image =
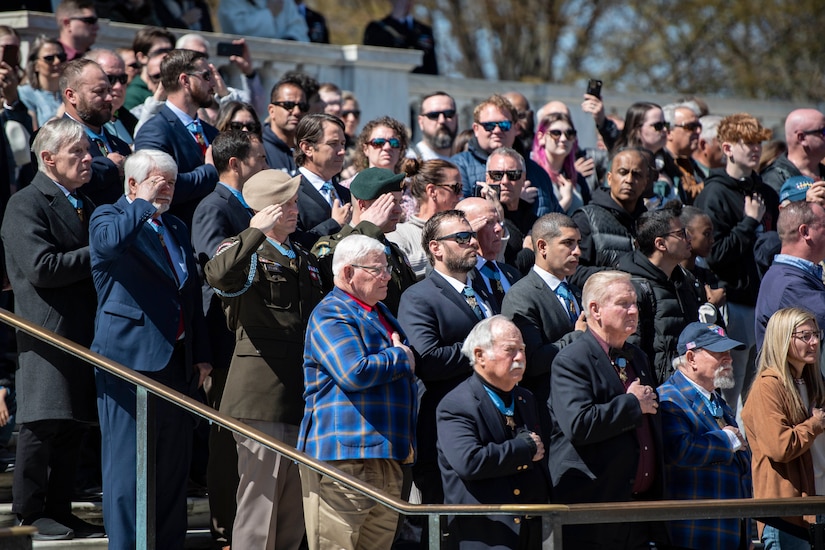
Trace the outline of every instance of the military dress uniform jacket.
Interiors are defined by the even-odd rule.
[[[304,413],[302,358],[305,330],[310,313],[324,295],[320,270],[314,257],[296,243],[291,243],[297,258],[290,260],[267,241],[266,236],[256,228],[250,228],[223,242],[215,255],[205,266],[206,280],[222,298],[229,328],[236,331],[236,344],[220,408],[220,412],[239,418],[299,425]]]
[[[380,228],[368,221],[363,221],[354,227],[347,223],[337,234],[325,236],[318,240],[312,250],[313,255],[317,258],[321,266],[324,279],[329,285],[328,290],[332,290],[332,261],[335,248],[342,239],[352,234],[359,234],[374,238],[385,245],[389,250],[387,257],[388,264],[392,269],[391,280],[388,286],[387,298],[381,301],[391,312],[394,316],[398,316],[398,310],[402,293],[417,282],[417,277],[404,252],[394,243],[386,239]]]

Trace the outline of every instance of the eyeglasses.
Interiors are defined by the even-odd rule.
[[[211,81],[213,76],[211,71],[210,70],[206,70],[201,73],[185,73],[191,76],[195,76],[200,78],[204,80],[205,81]]]
[[[368,272],[372,275],[376,277],[391,275],[393,270],[392,266],[370,266],[354,264],[350,264],[352,267],[362,269]]]
[[[369,145],[376,149],[383,149],[384,145],[388,143],[392,149],[399,149],[401,146],[400,140],[396,138],[376,138],[368,142]]]
[[[694,132],[702,129],[702,124],[698,121],[693,121],[688,123],[680,124],[673,124],[673,127],[678,127],[683,129],[689,132]]]
[[[795,332],[791,333],[793,337],[797,338],[807,344],[811,343],[814,339],[817,341],[823,341],[823,330],[813,331],[809,331],[805,331]]]
[[[456,109],[450,109],[452,110],[435,111],[427,113],[421,113],[421,115],[433,121],[437,120],[443,115],[445,119],[452,119],[456,114]]]
[[[51,64],[57,59],[61,63],[66,62],[67,58],[67,54],[63,53],[57,53],[59,54],[44,55],[41,59],[47,63]]]
[[[660,132],[664,130],[668,130],[670,129],[670,125],[668,122],[664,121],[658,121],[660,122],[651,123],[650,125],[655,131]]]
[[[83,17],[72,17],[68,18],[71,20],[75,20],[83,22],[85,24],[90,25],[94,25],[98,23],[99,18],[96,16],[87,16]]]
[[[804,130],[803,134],[808,135],[814,135],[814,134],[818,135],[825,136],[825,127],[822,128],[813,130],[805,131]]]
[[[254,133],[261,133],[261,125],[256,122],[246,122],[234,121],[229,123],[229,128],[232,130],[244,131],[248,131]]]
[[[559,140],[562,134],[569,140],[574,140],[577,136],[577,131],[573,129],[570,129],[563,131],[556,129],[552,129],[547,131],[547,135],[548,134],[555,140]]]
[[[106,74],[111,86],[113,86],[117,83],[124,85],[128,82],[128,75],[124,74],[116,75],[110,74]]]
[[[158,73],[153,75],[153,74],[148,75],[151,81],[154,82],[159,82],[161,78],[162,74],[160,73]]]
[[[296,106],[299,108],[300,112],[305,113],[309,110],[309,104],[306,102],[282,101],[278,101],[276,102],[272,102],[272,105],[275,105],[281,107],[290,112],[293,111]]]
[[[667,238],[668,236],[672,236],[677,237],[677,238],[682,240],[686,240],[687,236],[685,228],[681,228],[681,229],[669,232],[661,236],[663,238]]]
[[[477,235],[476,232],[470,231],[463,231],[450,234],[440,237],[433,239],[436,241],[452,240],[461,245],[465,245],[470,243],[472,239],[476,238]]]
[[[142,68],[142,64],[136,61],[127,65],[127,67],[132,69],[135,70],[141,70]]]
[[[510,181],[516,181],[521,179],[523,172],[522,170],[509,170],[497,171],[491,170],[486,172],[493,181],[501,181],[504,177],[506,175]]]
[[[340,114],[342,119],[346,118],[349,116],[353,116],[357,118],[360,118],[361,112],[360,110],[342,110]]]
[[[512,122],[508,120],[502,120],[504,121],[490,122],[479,122],[478,124],[483,127],[485,131],[489,132],[493,132],[497,125],[503,132],[509,131],[512,127]]]
[[[449,184],[434,184],[438,187],[449,189],[456,195],[460,195],[463,190],[462,184],[459,182]]]

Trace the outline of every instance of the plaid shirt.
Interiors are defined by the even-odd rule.
[[[664,498],[678,500],[752,498],[752,488],[749,450],[733,451],[728,437],[719,427],[698,390],[677,370],[658,390],[662,417],[666,478]],[[672,542],[679,546],[700,549],[737,549],[740,543],[740,519],[676,521],[669,523]],[[717,395],[723,410],[723,417],[728,425],[737,426],[731,408]]]
[[[320,460],[337,460],[383,458],[404,461],[410,458],[414,449],[415,435],[417,388],[407,355],[400,347],[393,347],[388,330],[381,324],[376,310],[380,310],[386,321],[404,338],[402,330],[387,308],[380,302],[370,311],[357,304],[354,299],[337,287],[312,311],[307,331],[304,354],[305,410],[299,433],[298,449]]]

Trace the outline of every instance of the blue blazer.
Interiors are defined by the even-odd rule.
[[[664,487],[664,498],[681,500],[752,498],[751,453],[747,448],[734,453],[726,435],[716,422],[699,392],[678,369],[658,389],[662,421],[667,483]],[[734,549],[740,547],[740,519],[725,519],[674,521],[669,523],[671,540],[675,545],[699,549]],[[729,425],[736,426],[735,415],[717,392],[722,407],[724,420]]]
[[[546,459],[534,462],[532,448],[525,440],[513,437],[486,391],[479,376],[474,374],[443,398],[437,409],[438,440],[447,444],[438,444],[438,457],[443,483],[445,504],[544,504],[549,502],[549,474],[546,470]],[[506,549],[518,547],[521,518],[517,515],[492,515],[488,516],[458,516],[450,518],[449,529],[452,542],[462,549]],[[513,391],[514,406],[519,427],[542,435],[538,407],[531,393],[517,386]]]
[[[98,296],[98,306],[95,323],[95,335],[91,350],[138,371],[157,372],[166,367],[173,353],[178,329],[179,312],[183,309],[186,352],[186,365],[211,361],[201,302],[200,288],[188,230],[180,220],[168,214],[161,215],[164,225],[173,235],[185,260],[188,274],[179,284],[156,233],[145,223],[157,209],[141,198],[129,203],[124,195],[115,204],[98,207],[90,221],[90,251],[93,277]],[[187,380],[192,380],[194,369],[187,369]]]
[[[211,192],[218,181],[218,173],[213,165],[204,164],[204,156],[199,145],[174,112],[164,105],[158,113],[142,126],[135,137],[135,150],[150,149],[160,150],[169,154],[175,159],[179,171],[174,192],[173,204],[171,212],[182,219],[190,227],[196,203]],[[207,140],[211,144],[218,133],[217,129],[202,121],[203,130]]]

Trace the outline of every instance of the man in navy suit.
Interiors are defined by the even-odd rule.
[[[550,393],[550,367],[559,350],[580,336],[587,329],[580,303],[581,292],[566,279],[576,271],[580,252],[580,233],[574,221],[564,214],[552,213],[541,217],[533,226],[531,233],[535,252],[535,264],[528,274],[514,285],[505,297],[501,312],[518,326],[525,341],[527,360],[526,371],[520,385],[530,390],[541,404],[546,403]]]
[[[295,155],[295,161],[302,177],[299,189],[299,217],[297,229],[292,238],[310,250],[319,238],[336,233],[351,220],[352,214],[351,196],[349,190],[331,180],[341,172],[344,159],[346,143],[343,123],[339,118],[326,114],[312,114],[302,118],[296,130],[296,141],[298,145]]]
[[[215,254],[220,243],[248,228],[252,213],[242,194],[244,184],[251,176],[266,168],[265,153],[261,138],[256,134],[234,129],[217,136],[212,144],[213,158],[220,180],[214,191],[202,200],[195,210],[192,226],[192,243],[201,269]],[[209,442],[209,459],[207,467],[207,484],[212,520],[212,536],[222,545],[229,545],[235,514],[235,499],[238,485],[236,444],[231,432],[213,423],[210,429]],[[235,333],[228,329],[221,301],[204,279],[202,286],[202,297],[213,358],[213,368],[210,385],[206,393],[210,405],[218,410],[235,344]]]
[[[663,448],[654,375],[642,350],[625,342],[635,331],[638,321],[636,295],[629,274],[610,270],[592,274],[584,286],[582,304],[586,314],[587,331],[557,354],[550,371],[551,395],[548,404],[552,425],[547,453],[552,480],[554,503],[617,502],[661,498],[663,482]],[[563,543],[566,548],[589,549],[604,548],[632,550],[648,549],[650,541],[663,542],[664,528],[656,531],[651,523],[633,522],[620,524],[563,526]]]
[[[98,207],[90,221],[90,251],[93,277],[98,296],[95,335],[91,349],[180,392],[193,395],[211,371],[207,334],[201,306],[201,293],[188,230],[181,220],[166,213],[171,202],[177,173],[174,159],[160,151],[138,151],[125,164],[126,194],[114,204]],[[98,409],[102,438],[104,503],[104,520],[109,537],[109,549],[132,550],[136,543],[136,467],[135,386],[99,369],[96,373]],[[155,445],[156,481],[156,539],[160,548],[183,548],[187,525],[186,490],[191,452],[193,420],[185,411],[161,399],[153,398],[156,406]]]
[[[498,313],[494,300],[481,285],[474,285],[469,275],[475,269],[478,246],[476,237],[463,213],[457,210],[449,210],[434,215],[426,222],[422,231],[422,242],[433,269],[428,277],[412,286],[402,294],[399,310],[399,321],[411,344],[420,355],[416,374],[427,389],[421,401],[417,430],[419,455],[413,470],[416,485],[422,492],[422,500],[426,503],[440,503],[444,500],[440,474],[437,464],[435,411],[440,399],[469,376],[472,370],[469,361],[461,352],[462,343],[478,321]]]
[[[122,194],[123,184],[123,165],[126,158],[131,152],[129,145],[106,130],[103,126],[112,118],[112,87],[102,68],[95,62],[89,59],[77,59],[68,63],[61,74],[59,83],[66,116],[78,122],[83,126],[89,141],[89,150],[92,156],[92,178],[84,187],[84,193],[97,205],[113,203]]]
[[[482,284],[495,300],[497,309],[500,310],[505,295],[511,287],[521,276],[517,269],[503,262],[497,261],[504,245],[503,236],[505,232],[499,212],[494,203],[488,200],[477,197],[472,197],[463,200],[456,205],[456,209],[462,211],[473,229],[477,235],[477,241],[479,246],[474,276],[479,278],[479,284]]]
[[[218,173],[212,162],[212,155],[209,146],[218,134],[217,129],[197,117],[198,108],[210,106],[214,93],[214,80],[205,54],[189,50],[171,50],[161,62],[161,81],[167,93],[166,103],[159,112],[141,127],[135,138],[135,150],[152,149],[164,151],[173,157],[178,167],[178,176],[175,186],[172,212],[190,226],[195,208],[200,200],[213,190],[218,180]]]
[[[443,399],[437,408],[438,457],[444,486],[445,504],[546,504],[549,500],[549,474],[546,470],[545,451],[540,424],[539,406],[530,392],[517,386],[525,370],[525,346],[518,328],[504,316],[498,315],[479,322],[463,342],[462,351],[473,366],[474,373]],[[541,547],[541,517],[492,515],[488,516],[453,516],[449,521],[451,547],[470,550],[513,548],[534,550]]]

